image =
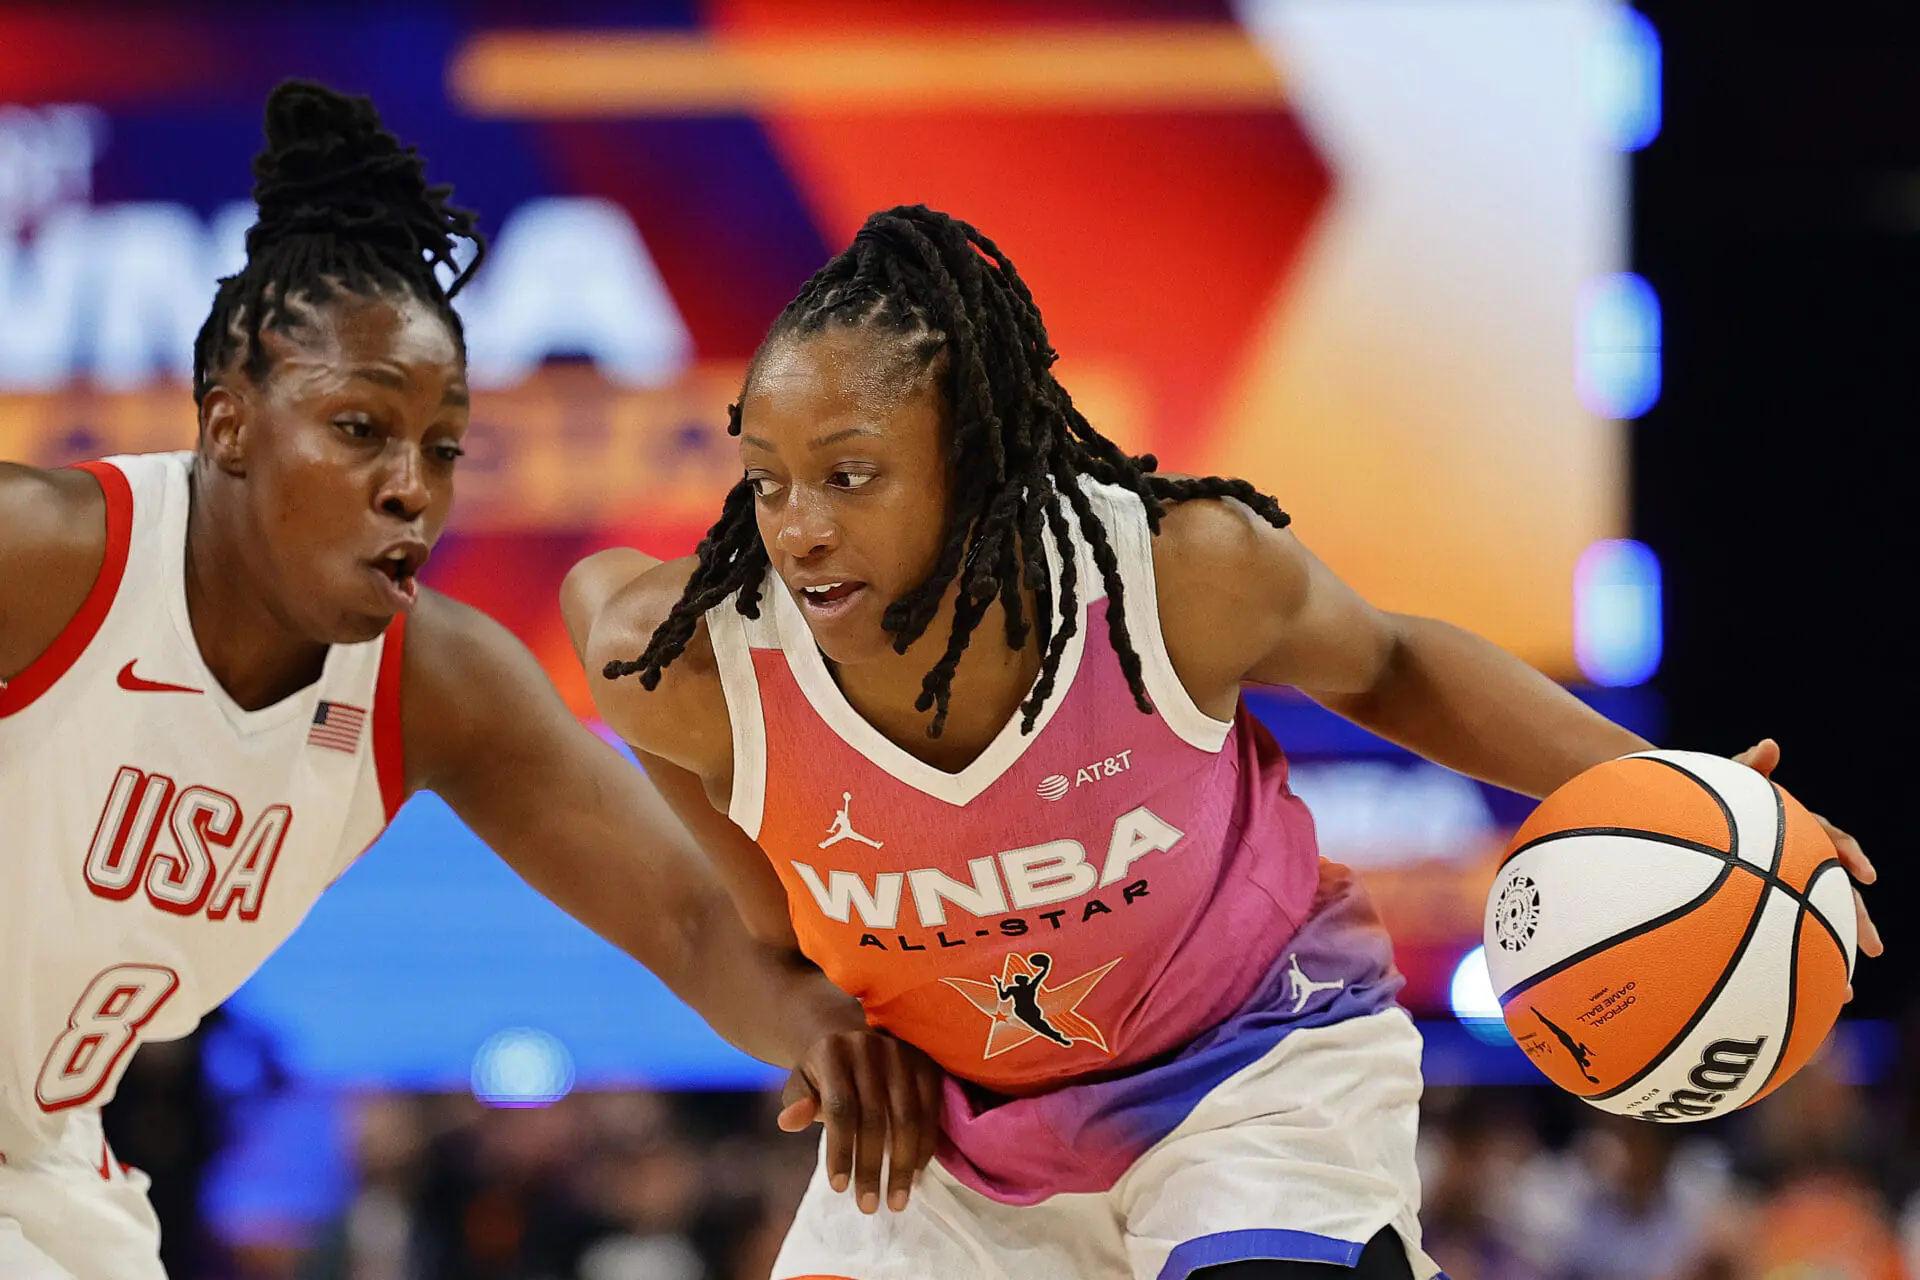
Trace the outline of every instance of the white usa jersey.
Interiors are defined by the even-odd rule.
[[[108,550],[100,575],[81,609],[45,655],[0,690],[0,1159],[16,1164],[54,1145],[72,1111],[106,1103],[140,1042],[180,1038],[235,991],[293,931],[321,893],[385,827],[404,796],[398,697],[404,616],[373,642],[330,649],[320,681],[273,706],[249,712],[233,702],[207,669],[189,626],[184,575],[191,453],[124,457],[86,465],[106,491]]]

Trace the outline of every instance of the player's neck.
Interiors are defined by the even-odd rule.
[[[1032,628],[1022,650],[1010,650],[1005,641],[1006,612],[997,600],[989,606],[955,669],[948,719],[938,740],[925,735],[933,712],[915,709],[926,673],[944,651],[953,621],[957,589],[951,590],[922,638],[903,655],[889,651],[880,658],[831,669],[849,705],[897,746],[934,767],[953,773],[966,766],[994,740],[1010,718],[1015,716],[1038,675],[1042,656]],[[1031,593],[1025,601],[1026,618],[1034,617]]]
[[[244,555],[245,537],[230,513],[209,500],[196,483],[189,511],[185,553],[185,598],[192,637],[209,671],[236,704],[249,712],[276,704],[319,679],[328,649],[296,631],[270,604],[270,594]]]

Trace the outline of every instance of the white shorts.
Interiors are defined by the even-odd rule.
[[[1294,1260],[1354,1267],[1366,1242],[1388,1225],[1400,1236],[1417,1280],[1440,1275],[1420,1246],[1415,1140],[1420,1092],[1421,1039],[1404,1011],[1392,1008],[1324,1027],[1295,1030],[1259,1059],[1213,1088],[1172,1132],[1153,1146],[1106,1193],[1058,1194],[1028,1207],[1003,1204],[964,1186],[935,1162],[919,1179],[904,1213],[860,1214],[851,1194],[834,1192],[818,1168],[773,1271],[777,1280],[1182,1280],[1197,1268],[1250,1259]]]
[[[0,1165],[0,1276],[7,1280],[167,1280],[159,1258],[160,1227],[146,1195],[150,1179],[138,1169],[123,1169],[108,1150],[97,1110],[82,1108],[70,1113],[62,1139],[56,1147],[37,1158]]]

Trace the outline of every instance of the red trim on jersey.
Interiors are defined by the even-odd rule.
[[[88,461],[75,468],[92,473],[102,488],[106,502],[107,542],[104,562],[84,603],[46,651],[15,679],[0,685],[0,719],[20,713],[44,694],[78,661],[108,616],[127,564],[133,517],[132,491],[123,473],[110,463]]]
[[[391,822],[407,797],[404,751],[400,709],[402,664],[407,620],[407,614],[398,614],[386,630],[373,702],[373,748],[376,771],[387,821]]]

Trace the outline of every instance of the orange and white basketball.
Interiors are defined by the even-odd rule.
[[[1802,805],[1758,772],[1722,757],[1664,749],[1626,757],[1589,769],[1546,798],[1515,835],[1491,889],[1484,925],[1488,974],[1518,1045],[1553,1082],[1603,1110],[1655,1121],[1688,1121],[1720,1115],[1761,1098],[1803,1066],[1835,1024],[1856,956],[1856,919],[1850,884],[1829,837]]]

